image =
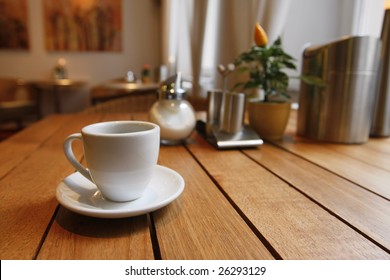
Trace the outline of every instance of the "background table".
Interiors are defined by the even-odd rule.
[[[159,163],[175,170],[182,175],[186,183],[185,190],[179,198],[164,208],[149,214],[136,217],[119,219],[97,219],[76,214],[58,205],[55,195],[56,188],[63,178],[74,172],[62,153],[62,144],[66,136],[93,122],[118,119],[131,119],[146,120],[146,114],[113,114],[53,115],[42,120],[5,141],[0,143],[0,259],[390,259],[390,139],[372,139],[364,145],[343,145],[319,143],[295,137],[294,113],[284,140],[272,143],[266,143],[259,148],[243,150],[237,149],[218,151],[195,131],[187,145],[161,147]],[[75,143],[74,147],[76,154],[82,157],[81,143]]]
[[[54,110],[55,113],[62,113],[61,106],[61,100],[60,93],[62,90],[66,90],[84,87],[87,83],[83,80],[65,79],[45,79],[43,80],[38,80],[27,82],[36,91],[38,95],[40,100],[43,98],[43,94],[46,92],[53,94],[53,98]]]

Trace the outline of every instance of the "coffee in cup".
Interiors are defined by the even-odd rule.
[[[94,183],[104,197],[110,200],[119,202],[130,201],[141,197],[152,178],[155,167],[158,159],[160,143],[160,129],[158,125],[152,123],[139,121],[111,121],[92,124],[82,128],[81,133],[76,133],[68,136],[64,143],[64,152],[67,158],[74,167],[86,178]],[[72,142],[75,140],[81,140],[83,144],[85,160],[88,168],[84,167],[76,158],[72,149]]]

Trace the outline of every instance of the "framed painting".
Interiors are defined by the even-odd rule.
[[[0,0],[0,49],[8,50],[25,50],[29,49],[28,19],[27,0]]]
[[[103,51],[118,52],[122,50],[122,13],[121,0],[43,0],[45,32],[45,45],[47,50],[52,51]]]

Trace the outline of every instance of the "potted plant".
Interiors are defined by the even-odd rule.
[[[296,69],[295,59],[283,50],[280,37],[275,40],[272,45],[268,45],[268,39],[266,34],[260,24],[256,23],[254,35],[255,44],[248,50],[242,53],[238,56],[234,62],[237,70],[248,74],[248,79],[244,82],[240,82],[235,85],[234,89],[240,88],[245,91],[251,89],[260,90],[262,96],[260,100],[248,100],[248,113],[250,126],[258,133],[260,137],[267,139],[278,139],[282,137],[288,121],[291,109],[290,98],[287,91],[290,76],[284,71],[288,69]],[[311,83],[315,83],[312,77],[302,77],[295,77],[300,78],[305,81]]]

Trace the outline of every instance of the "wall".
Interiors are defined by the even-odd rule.
[[[161,59],[160,0],[122,0],[123,16],[123,51],[119,53],[75,52],[47,52],[44,47],[44,40],[42,12],[42,0],[28,0],[29,8],[30,40],[31,44],[30,51],[24,52],[0,51],[0,76],[13,77],[19,77],[27,79],[37,79],[48,78],[59,57],[64,57],[67,61],[70,78],[86,79],[89,83],[89,87],[114,78],[121,77],[130,69],[138,73],[144,63],[148,63],[153,67],[159,66]],[[291,0],[290,11],[286,20],[286,26],[282,36],[285,49],[298,59],[298,66],[300,66],[301,51],[306,43],[318,44],[325,43],[351,33],[354,14],[354,7],[358,2],[373,3],[378,3],[384,0]],[[371,18],[370,22],[374,31],[380,27],[383,15],[378,13],[377,17]],[[80,109],[75,104],[80,104],[75,95],[68,106],[75,110]],[[291,80],[290,85],[292,89],[297,89],[299,85],[299,80]]]
[[[42,0],[28,0],[29,14],[30,51],[0,51],[0,76],[7,77],[17,77],[27,79],[40,79],[49,78],[58,58],[62,57],[66,59],[70,78],[87,80],[89,87],[114,78],[123,77],[127,71],[131,69],[139,74],[143,64],[147,63],[154,67],[159,66],[161,60],[160,47],[160,18],[159,1],[155,0],[122,0],[123,18],[123,49],[121,53],[91,52],[49,52],[45,50],[44,43],[44,30]],[[76,103],[72,108],[65,111],[74,111],[78,109],[77,104],[80,100],[75,97],[73,101],[68,98],[67,102]],[[87,99],[83,98],[82,103]]]

